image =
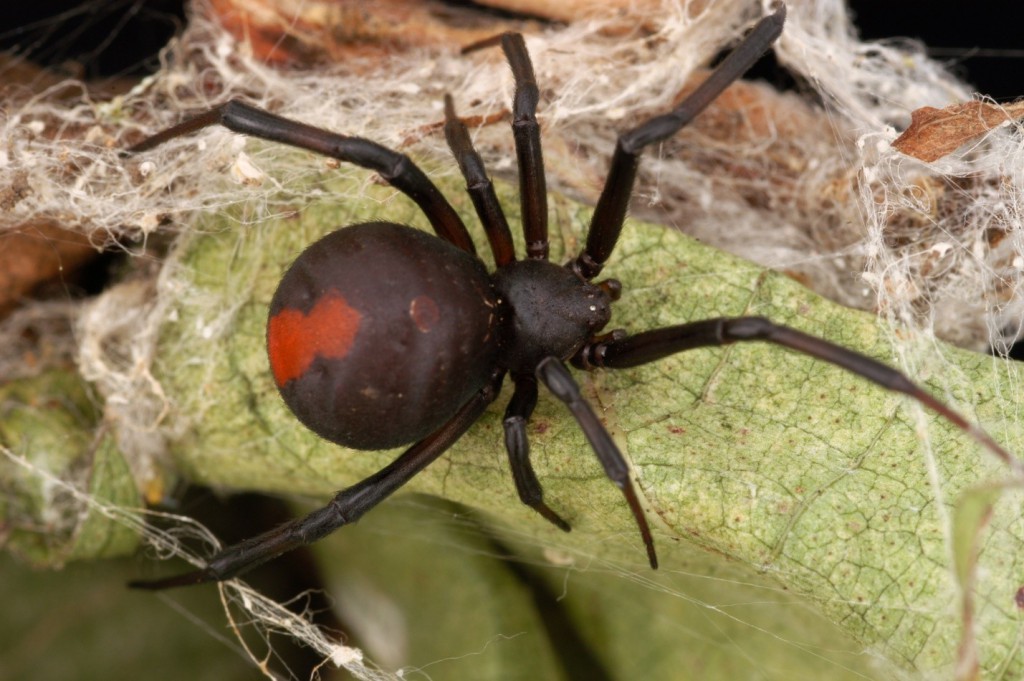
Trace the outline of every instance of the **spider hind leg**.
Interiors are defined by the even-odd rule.
[[[483,413],[487,406],[497,398],[505,372],[495,371],[487,384],[446,423],[429,436],[413,445],[397,458],[375,474],[341,491],[326,505],[305,516],[226,548],[212,557],[204,568],[183,574],[157,580],[129,582],[131,588],[157,590],[231,579],[302,545],[309,544],[354,521],[392,494],[451,447]]]
[[[566,533],[572,529],[569,524],[543,501],[543,491],[529,458],[529,445],[526,432],[526,425],[536,405],[538,396],[537,382],[534,377],[527,375],[515,376],[515,391],[505,413],[504,422],[505,444],[517,492],[522,502],[536,511],[544,518]]]

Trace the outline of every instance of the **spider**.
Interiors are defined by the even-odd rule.
[[[412,445],[377,473],[337,493],[329,503],[311,514],[219,551],[202,569],[162,579],[130,582],[134,588],[157,589],[230,579],[299,546],[313,542],[362,516],[440,456],[469,429],[497,397],[506,374],[515,386],[503,420],[504,440],[517,493],[523,503],[565,532],[571,526],[546,503],[531,463],[526,427],[537,402],[541,383],[568,407],[611,481],[620,488],[636,522],[652,569],[657,567],[655,544],[623,455],[581,392],[564,362],[584,370],[633,368],[688,349],[764,340],[842,367],[872,382],[920,401],[1001,455],[1006,454],[989,437],[892,368],[846,348],[759,317],[705,319],[630,335],[621,329],[603,333],[622,287],[614,278],[593,282],[612,254],[622,229],[642,150],[675,134],[759,59],[781,34],[787,9],[777,3],[697,89],[669,113],[651,119],[620,135],[582,252],[563,266],[548,261],[547,200],[537,109],[540,94],[522,35],[507,33],[467,49],[501,44],[515,80],[512,124],[518,165],[526,259],[517,259],[509,227],[484,168],[449,95],[445,97],[445,134],[490,244],[497,270],[488,274],[460,217],[428,178],[408,157],[365,139],[350,137],[289,120],[233,99],[146,139],[127,150],[134,154],[211,125],[306,149],[371,169],[419,205],[437,236],[395,223],[373,222],[343,227],[308,246],[285,274],[270,304],[267,339],[270,368],[283,400],[305,426],[329,441],[362,450]]]

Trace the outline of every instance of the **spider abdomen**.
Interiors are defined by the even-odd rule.
[[[348,226],[329,234],[308,247],[289,268],[271,302],[267,333],[268,354],[274,379],[287,405],[303,424],[325,439],[357,449],[384,449],[420,440],[440,427],[485,383],[495,365],[495,297],[490,278],[480,260],[442,240],[406,226],[380,222]]]

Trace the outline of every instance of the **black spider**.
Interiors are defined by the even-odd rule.
[[[516,82],[512,124],[518,160],[526,259],[516,260],[510,229],[464,124],[456,116],[451,98],[445,97],[445,132],[489,241],[498,269],[487,273],[459,216],[420,169],[405,156],[374,143],[301,124],[233,100],[142,141],[128,151],[139,152],[212,124],[331,156],[373,170],[420,205],[438,236],[397,224],[376,222],[343,227],[309,246],[287,271],[270,305],[267,338],[271,370],[283,398],[301,422],[325,439],[350,447],[374,450],[415,443],[379,472],[338,493],[330,503],[307,516],[222,550],[200,570],[159,580],[133,582],[131,586],[156,589],[231,578],[300,545],[310,543],[360,517],[446,451],[474,423],[497,396],[506,373],[516,386],[504,418],[505,443],[520,500],[566,532],[570,526],[543,501],[541,487],[530,464],[526,425],[537,403],[539,381],[568,406],[611,480],[623,491],[644,541],[651,566],[657,567],[654,543],[622,454],[579,390],[564,361],[583,369],[635,367],[692,348],[758,340],[775,343],[842,367],[888,389],[910,395],[1000,453],[997,444],[895,370],[855,352],[760,317],[715,318],[628,335],[622,330],[602,334],[622,287],[614,278],[592,283],[612,253],[622,229],[642,150],[675,134],[748,69],[781,34],[786,8],[780,4],[756,25],[701,86],[673,110],[620,135],[582,253],[562,267],[548,261],[546,189],[537,119],[538,89],[523,38],[516,33],[499,36]]]

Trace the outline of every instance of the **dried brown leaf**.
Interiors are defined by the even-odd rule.
[[[0,317],[10,311],[34,288],[40,284],[60,276],[65,276],[98,255],[98,250],[90,241],[88,237],[78,232],[63,229],[53,222],[37,222],[0,234]]]
[[[246,46],[253,56],[272,64],[300,67],[323,62],[344,62],[390,55],[426,45],[457,45],[469,44],[507,30],[524,30],[536,22],[501,19],[468,6],[454,6],[435,0],[311,0],[298,4],[288,0],[211,0],[210,9],[224,28]]]
[[[931,107],[923,107],[911,112],[911,124],[891,145],[900,152],[927,162],[932,162],[954,151],[961,146],[1008,122],[1024,117],[1024,101],[1006,105],[998,105],[980,101],[970,101],[938,109]]]
[[[605,19],[612,17],[621,20],[622,30],[635,29],[638,21],[656,14],[663,8],[660,0],[564,0],[555,4],[547,0],[478,0],[479,4],[497,8],[517,15],[538,17],[568,23],[600,14]],[[688,7],[689,14],[694,15],[704,10],[706,3],[702,2]]]

